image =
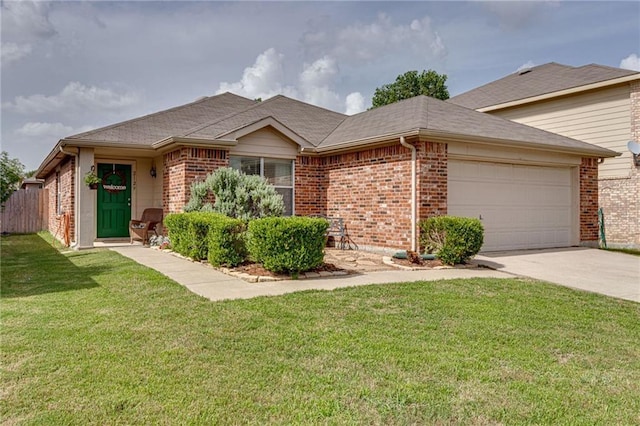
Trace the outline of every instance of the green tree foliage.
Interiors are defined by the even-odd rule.
[[[254,175],[246,175],[236,170],[227,167],[218,169],[207,177],[204,182],[194,182],[191,187],[191,197],[184,211],[210,211],[246,221],[250,219],[282,215],[284,211],[284,203],[282,197],[264,178]],[[214,204],[207,203],[207,197],[211,192],[215,198]]]
[[[2,151],[0,159],[0,203],[4,203],[17,188],[18,184],[24,175],[24,165],[17,159],[11,159],[6,151]]]
[[[425,95],[446,101],[450,96],[446,85],[447,75],[443,74],[439,74],[433,70],[423,71],[419,74],[414,69],[398,76],[394,83],[386,84],[376,89],[372,101],[372,109],[378,107],[394,103],[398,101],[421,95]]]

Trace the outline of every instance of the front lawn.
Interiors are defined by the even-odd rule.
[[[640,304],[520,279],[481,279],[377,285],[326,292],[315,291],[237,301],[211,302],[193,294],[167,278],[109,250],[60,252],[39,235],[1,237],[1,339],[2,373],[0,417],[7,424],[517,424],[640,424]]]

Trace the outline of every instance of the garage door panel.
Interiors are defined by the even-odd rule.
[[[567,167],[546,167],[450,160],[449,165],[448,198],[448,208],[449,214],[458,216],[480,218],[485,228],[485,241],[482,251],[517,249],[559,247],[571,245],[571,231],[573,224],[572,187],[571,170]]]

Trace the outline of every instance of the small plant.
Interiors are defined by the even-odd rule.
[[[85,175],[84,179],[84,183],[89,186],[91,187],[96,186],[103,181],[97,176],[93,170],[92,170]]]
[[[167,237],[162,235],[158,235],[158,236],[155,235],[149,238],[149,243],[151,247],[156,246],[158,247],[162,250],[169,248],[170,248],[171,244],[170,243],[169,237]]]

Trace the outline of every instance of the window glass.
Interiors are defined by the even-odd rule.
[[[292,178],[292,161],[290,160],[269,159],[265,158],[264,161],[264,176],[268,181],[271,184],[275,186],[292,186],[293,179]]]
[[[260,158],[248,157],[230,157],[230,164],[231,168],[238,170],[248,175],[261,175],[260,168]]]
[[[293,197],[293,188],[284,188],[276,187],[275,189],[278,193],[282,195],[284,203],[285,208],[284,215],[288,216],[292,215]]]

